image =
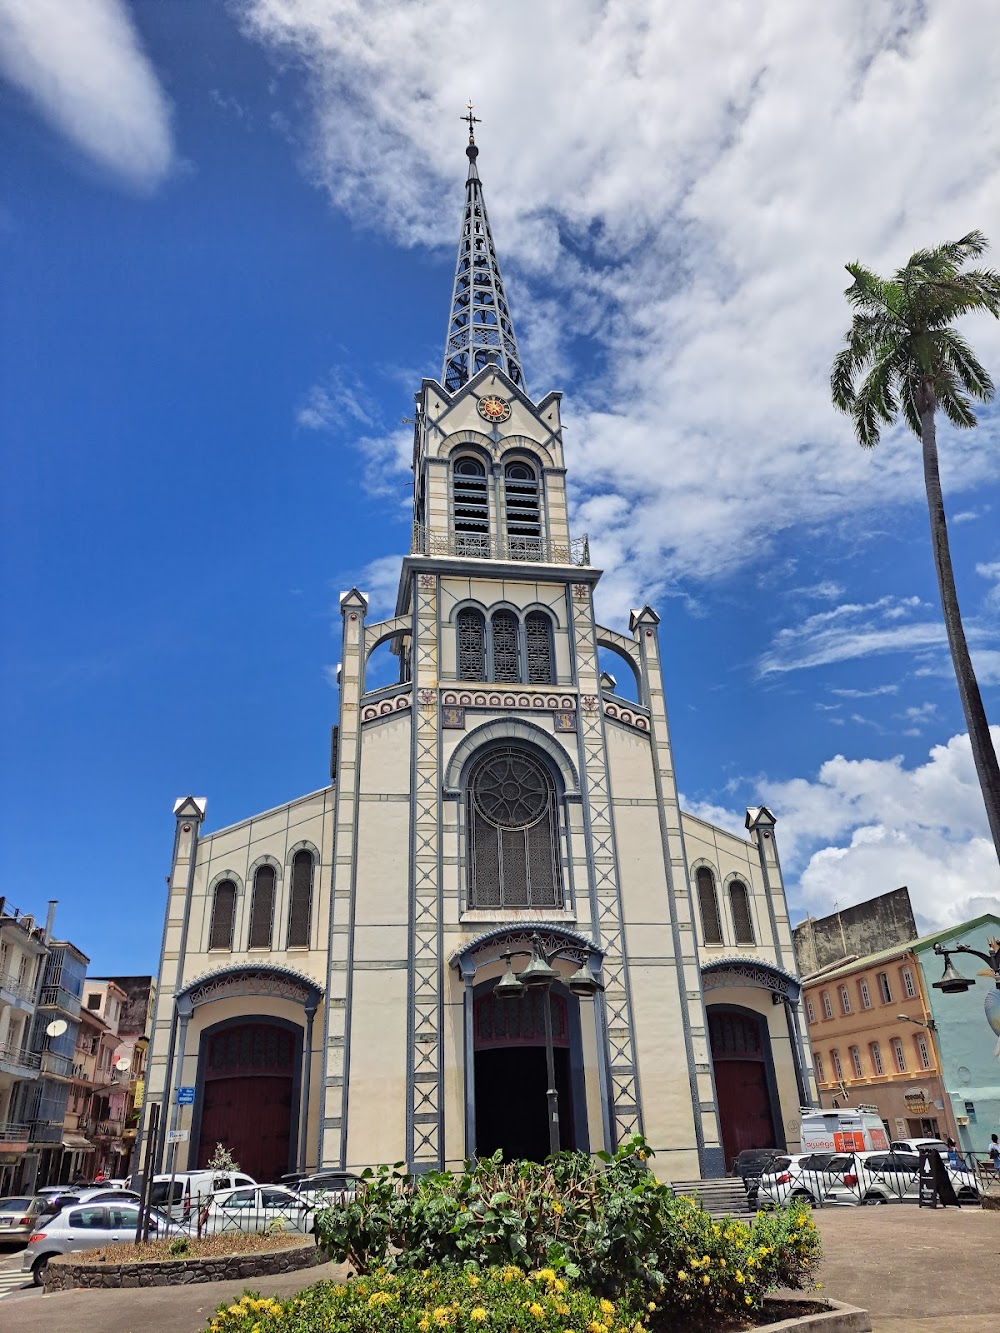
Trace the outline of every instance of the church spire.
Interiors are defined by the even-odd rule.
[[[466,152],[469,162],[462,230],[459,245],[448,334],[442,376],[445,388],[453,394],[485,366],[492,364],[503,370],[515,385],[524,390],[524,381],[520,358],[488,219],[476,162],[479,151],[474,138],[474,125],[479,122],[469,101],[467,114],[462,117],[469,125],[469,140]]]

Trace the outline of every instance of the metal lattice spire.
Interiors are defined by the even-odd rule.
[[[469,161],[463,224],[459,245],[451,311],[442,376],[445,389],[453,394],[487,365],[495,365],[504,371],[513,383],[523,390],[524,380],[520,357],[490,228],[476,163],[479,151],[474,139],[474,124],[478,122],[470,101],[465,119],[469,126],[469,141],[466,151]]]

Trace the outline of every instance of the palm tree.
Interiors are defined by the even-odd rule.
[[[985,402],[992,400],[995,385],[963,336],[952,327],[954,320],[969,311],[984,310],[1000,319],[1000,272],[962,268],[968,260],[981,256],[989,242],[975,230],[959,240],[914,253],[888,281],[856,262],[846,266],[854,281],[844,292],[854,313],[844,347],[835,357],[831,377],[833,403],[852,418],[859,443],[867,449],[876,446],[883,426],[893,424],[901,411],[909,428],[921,439],[933,553],[943,614],[957,682],[994,844],[1000,860],[1000,768],[968,649],[955,586],[939,472],[936,436],[936,414],[939,407],[954,426],[967,429],[977,425],[969,398]]]

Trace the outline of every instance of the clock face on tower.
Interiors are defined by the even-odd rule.
[[[510,417],[511,413],[510,403],[495,395],[487,395],[479,399],[477,405],[479,414],[485,419],[492,422],[504,422]]]

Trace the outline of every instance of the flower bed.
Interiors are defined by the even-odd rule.
[[[182,1256],[170,1257],[169,1242],[152,1242],[147,1246],[119,1245],[53,1257],[45,1268],[44,1283],[47,1292],[75,1288],[128,1288],[251,1279],[304,1269],[326,1258],[311,1240],[290,1242],[287,1237],[231,1235],[210,1237],[203,1241],[192,1241],[189,1252]],[[150,1254],[155,1244],[159,1253]]]

